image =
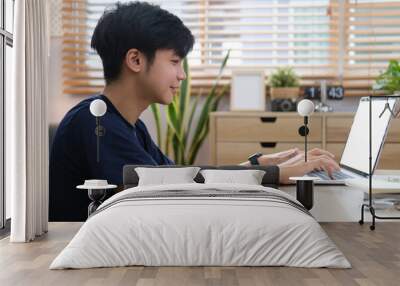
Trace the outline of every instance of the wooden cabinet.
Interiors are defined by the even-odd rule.
[[[342,114],[340,117],[338,113],[338,115],[327,115],[325,118],[326,141],[327,143],[336,142],[346,142],[347,138],[348,137],[353,120],[353,114]]]
[[[352,113],[333,113],[331,114],[325,114],[325,120],[324,129],[326,134],[324,148],[325,149],[335,155],[335,160],[339,163],[342,154],[350,131],[353,120],[354,114]]]
[[[217,135],[218,137],[218,141],[227,142],[301,142],[302,138],[298,134],[298,129],[302,124],[303,120],[298,116],[270,116],[256,116],[226,117],[217,118],[216,127],[219,131]],[[311,131],[308,138],[310,142],[320,142],[322,139],[321,133],[322,119],[317,117],[310,121],[310,129]]]
[[[248,156],[256,152],[261,152],[265,154],[283,151],[295,147],[304,149],[304,138],[298,134],[298,129],[303,123],[303,119],[295,113],[274,113],[270,112],[260,113],[230,112],[216,112],[211,115],[210,126],[211,154],[211,163],[216,165],[231,164],[237,164],[246,161]],[[309,143],[309,148],[317,147],[322,149],[322,130],[323,118],[317,115],[312,117],[309,122],[310,132],[308,138]]]
[[[298,134],[298,128],[303,124],[303,120],[297,113],[271,112],[216,112],[211,114],[210,125],[211,164],[219,165],[228,164],[236,164],[246,161],[248,156],[256,152],[261,152],[265,154],[278,152],[296,147],[304,150],[304,138]],[[339,163],[353,120],[354,113],[314,113],[310,118],[309,123],[310,133],[308,138],[309,142],[309,149],[316,147],[325,149],[333,153]],[[400,119],[394,119],[391,123],[385,145],[382,152],[378,166],[379,169],[400,169]]]
[[[246,161],[249,156],[250,155],[256,152],[260,152],[264,154],[274,153],[287,150],[296,147],[300,149],[304,149],[304,143],[297,142],[289,143],[269,142],[266,144],[261,143],[245,142],[218,142],[216,147],[218,151],[216,155],[217,156],[216,161],[218,165],[233,164],[237,164]],[[322,145],[318,143],[310,143],[310,148],[322,148]]]
[[[339,162],[344,149],[349,134],[353,120],[354,113],[334,113],[330,114],[326,114],[325,117],[326,142],[325,149],[334,154],[337,161]],[[382,150],[377,168],[380,169],[400,169],[400,119],[393,119],[390,124],[389,129],[383,150]],[[361,144],[368,144],[368,142],[364,142]]]

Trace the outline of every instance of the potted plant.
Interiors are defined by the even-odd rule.
[[[390,60],[387,70],[380,74],[376,81],[373,88],[377,90],[382,90],[391,95],[394,94],[399,94],[400,92],[400,66],[399,61],[395,60]]]
[[[217,78],[208,94],[205,98],[204,102],[201,107],[198,100],[201,95],[197,95],[195,99],[191,100],[190,76],[188,62],[186,57],[183,62],[183,67],[186,74],[186,79],[182,81],[178,95],[174,97],[172,103],[168,105],[165,114],[167,125],[164,136],[162,135],[161,124],[161,114],[159,104],[152,104],[151,109],[155,119],[157,131],[157,139],[158,145],[168,157],[171,150],[176,165],[193,165],[197,156],[198,152],[206,137],[209,131],[209,118],[210,112],[216,111],[220,100],[227,90],[229,86],[224,86],[218,90],[218,84],[229,57],[230,52],[229,50],[221,65]],[[196,124],[194,124],[195,111],[200,109]]]
[[[275,72],[271,73],[268,79],[268,81],[270,88],[270,93],[271,99],[295,99],[298,97],[300,89],[299,84],[299,78],[293,70],[292,68],[288,67],[281,67],[283,68],[278,68]]]

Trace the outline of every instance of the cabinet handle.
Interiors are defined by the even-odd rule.
[[[276,122],[277,117],[260,117],[260,120],[264,123],[272,123]]]
[[[260,142],[261,147],[264,148],[275,148],[277,144],[276,142]]]

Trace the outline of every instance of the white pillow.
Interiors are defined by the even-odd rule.
[[[139,179],[138,186],[157,185],[173,184],[196,183],[194,179],[201,168],[197,167],[193,167],[171,168],[154,168],[138,167],[134,169],[138,175]]]
[[[240,184],[257,185],[261,185],[264,176],[266,172],[262,170],[221,170],[208,169],[200,171],[200,172],[204,178],[206,183],[233,183]]]

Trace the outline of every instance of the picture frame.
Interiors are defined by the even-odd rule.
[[[231,85],[230,110],[233,111],[265,111],[266,107],[266,95],[265,74],[263,70],[232,70]]]

